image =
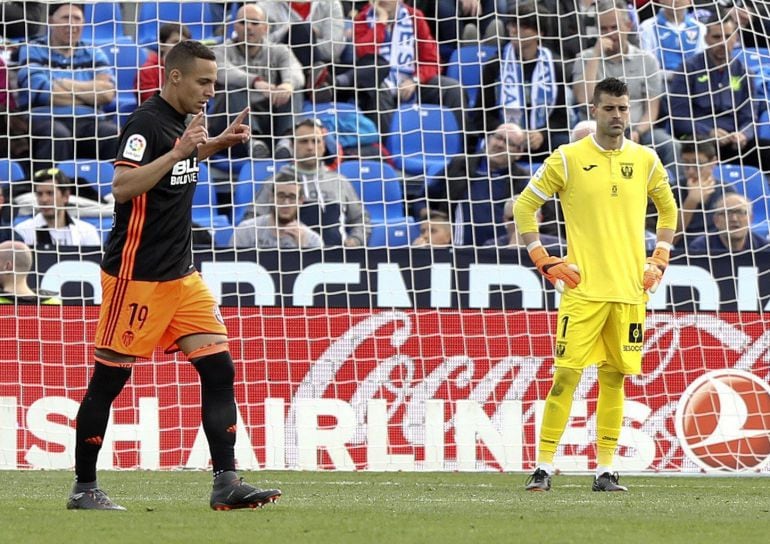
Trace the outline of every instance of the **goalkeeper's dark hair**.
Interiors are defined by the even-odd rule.
[[[608,77],[596,84],[593,95],[592,102],[594,105],[598,105],[602,94],[607,94],[614,97],[629,96],[628,85],[622,80],[612,77]]]
[[[199,42],[194,40],[183,40],[176,44],[167,54],[164,62],[166,74],[169,74],[173,69],[177,69],[184,74],[196,58],[207,60],[215,61],[216,57],[214,53],[210,48]]]

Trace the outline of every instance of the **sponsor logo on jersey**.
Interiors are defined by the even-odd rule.
[[[674,420],[677,436],[685,455],[703,469],[711,471],[758,471],[770,462],[770,385],[750,372],[730,368],[708,372],[694,380],[683,393],[678,403]]]
[[[634,167],[634,163],[621,163],[621,174],[624,179],[632,179],[633,175]]]
[[[197,183],[199,168],[197,158],[192,157],[175,163],[172,169],[170,179],[170,185],[185,185],[189,183]]]
[[[618,188],[617,184],[612,184],[611,189],[611,196],[613,197],[617,197],[618,195]]]
[[[589,171],[599,166],[595,164],[591,164],[582,168],[585,171]]]
[[[133,134],[128,138],[123,151],[123,157],[138,162],[142,160],[145,151],[147,147],[146,139],[141,134]]]
[[[557,342],[555,351],[556,355],[557,358],[561,358],[565,356],[566,350],[566,342]]]
[[[642,323],[629,323],[628,339],[628,343],[638,344],[643,342],[643,327]]]

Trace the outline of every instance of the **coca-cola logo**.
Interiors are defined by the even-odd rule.
[[[678,404],[675,419],[676,432],[683,450],[688,457],[704,470],[711,471],[732,471],[759,470],[770,462],[770,386],[750,372],[733,369],[725,369],[706,373],[692,382],[684,392]]]

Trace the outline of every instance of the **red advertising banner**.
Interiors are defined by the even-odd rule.
[[[223,308],[236,364],[236,393],[240,421],[236,455],[241,468],[377,470],[528,470],[533,466],[538,425],[552,376],[552,339],[556,314],[542,311],[442,310],[291,309]],[[644,373],[626,381],[626,418],[621,436],[617,469],[630,471],[766,470],[770,456],[770,333],[761,313],[649,313],[644,345]],[[92,339],[99,307],[5,307],[0,307],[0,468],[70,468],[74,462],[74,418],[92,366]],[[208,466],[207,445],[200,426],[198,376],[184,357],[156,353],[154,360],[136,363],[131,381],[116,401],[100,459],[100,467],[161,469]],[[596,384],[596,369],[587,369],[575,396],[572,417],[555,464],[563,470],[593,470]]]

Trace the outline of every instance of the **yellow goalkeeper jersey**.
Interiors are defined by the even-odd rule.
[[[677,229],[677,211],[666,170],[653,150],[626,139],[620,150],[605,150],[598,145],[592,136],[559,147],[534,175],[517,204],[532,211],[557,192],[563,208],[567,235],[567,262],[578,264],[582,282],[575,288],[569,291],[569,295],[588,300],[636,304],[644,302],[643,273],[646,258],[645,239],[645,222],[648,198],[652,198],[659,213],[657,228]],[[518,213],[515,220],[521,233],[538,231],[533,213]]]

